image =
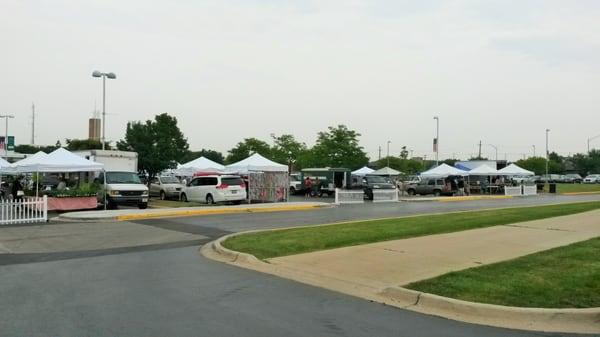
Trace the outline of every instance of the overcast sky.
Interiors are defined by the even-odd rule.
[[[541,155],[545,145],[545,128],[550,128],[550,148],[565,154],[585,151],[587,138],[600,134],[600,1],[553,0],[443,1],[376,0],[292,1],[270,0],[160,1],[138,0],[1,0],[0,5],[0,112],[17,115],[10,123],[18,143],[31,143],[30,113],[32,100],[37,108],[36,144],[53,144],[58,139],[87,137],[87,120],[92,114],[95,101],[101,109],[101,80],[91,77],[92,70],[117,73],[118,79],[107,82],[107,138],[113,141],[123,138],[126,121],[147,119],[165,111],[177,117],[192,149],[209,148],[225,152],[244,137],[268,139],[270,134],[292,133],[311,146],[319,130],[342,123],[361,132],[361,143],[373,159],[382,145],[384,156],[388,139],[392,155],[397,155],[402,145],[431,158],[431,144],[435,131],[434,115],[440,115],[440,148],[442,157],[468,157],[477,151],[476,143],[483,141],[483,155],[494,157],[491,144],[498,146],[500,158],[517,159],[532,153],[534,144]]]

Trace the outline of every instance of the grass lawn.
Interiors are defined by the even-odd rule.
[[[184,202],[173,200],[163,200],[151,198],[149,202],[149,207],[152,208],[158,208],[189,207],[206,206],[206,204],[199,203],[195,202]]]
[[[533,254],[507,261],[450,273],[431,279],[409,284],[406,288],[463,300],[511,306],[549,308],[579,308],[600,307],[600,237],[590,240]]]
[[[596,192],[600,193],[600,184],[557,184],[557,193],[567,193],[588,192]]]
[[[226,248],[251,254],[258,258],[263,259],[355,245],[435,234],[453,232],[552,217],[583,212],[600,208],[600,202],[586,202],[569,204],[479,211],[388,219],[364,221],[322,226],[315,226],[264,232],[246,234],[230,238],[223,243]]]

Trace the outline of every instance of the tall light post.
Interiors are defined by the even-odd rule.
[[[550,129],[546,129],[546,165],[545,169],[546,175],[546,179],[548,182],[548,176],[549,158],[549,151],[548,140]]]
[[[436,120],[436,136],[434,144],[435,146],[434,151],[435,149],[436,161],[436,166],[440,165],[439,164],[439,116],[434,116],[433,119]]]
[[[596,136],[591,137],[587,139],[587,150],[589,156],[589,154],[591,149],[590,148],[590,142],[595,139],[600,138],[600,135],[596,135]]]
[[[536,157],[536,146],[534,145],[532,145],[533,151],[533,157]]]
[[[14,115],[11,115],[7,114],[5,115],[0,115],[0,118],[5,118],[5,131],[4,148],[5,158],[8,162],[8,121],[10,118],[14,118]]]
[[[387,165],[389,168],[390,162],[390,145],[391,141],[388,140],[387,143]]]
[[[495,159],[497,163],[498,160],[498,149],[495,145],[491,144],[487,144],[490,146],[494,148],[495,150]]]
[[[105,150],[105,141],[106,143],[105,134],[105,118],[106,114],[105,105],[105,88],[106,78],[112,79],[116,79],[116,75],[112,72],[108,73],[104,73],[96,70],[92,74],[93,77],[102,77],[103,84],[102,99],[102,110],[103,108],[102,115],[102,150]]]

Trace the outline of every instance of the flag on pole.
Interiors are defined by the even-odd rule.
[[[435,138],[433,140],[433,152],[438,152],[438,140],[439,139]]]

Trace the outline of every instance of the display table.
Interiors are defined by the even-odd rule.
[[[59,211],[73,210],[94,209],[97,207],[97,200],[96,196],[90,196],[86,197],[63,197],[59,198],[53,197],[48,197],[48,210],[50,211],[54,210]]]

